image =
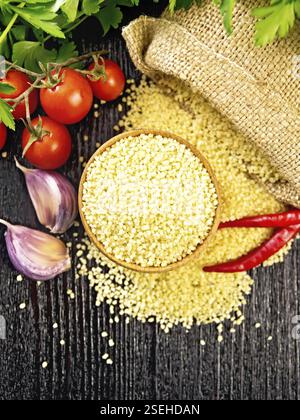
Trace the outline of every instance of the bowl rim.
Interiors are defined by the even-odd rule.
[[[206,247],[215,235],[218,229],[221,220],[222,196],[220,186],[215,174],[209,162],[203,154],[194,146],[186,140],[176,134],[162,130],[139,129],[135,130],[125,131],[122,133],[115,136],[103,144],[92,156],[86,165],[81,177],[78,196],[79,212],[85,231],[92,242],[104,256],[115,263],[125,268],[135,271],[145,273],[160,273],[172,271],[185,265],[189,262],[197,258]],[[118,142],[129,137],[137,137],[143,134],[148,135],[150,134],[173,139],[184,145],[191,150],[194,155],[200,160],[209,174],[215,187],[218,199],[218,204],[213,225],[208,235],[205,239],[193,252],[182,259],[165,267],[143,267],[137,264],[124,262],[118,259],[112,254],[108,253],[103,244],[99,241],[86,220],[83,210],[83,196],[84,186],[90,166],[95,160],[101,154]]]

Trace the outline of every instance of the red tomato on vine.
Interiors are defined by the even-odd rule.
[[[25,74],[17,70],[11,69],[7,73],[5,78],[1,79],[1,82],[5,83],[11,86],[16,90],[8,94],[0,93],[0,98],[5,99],[16,99],[26,91],[29,89],[32,83],[29,77]],[[25,100],[23,100],[14,108],[13,115],[16,120],[21,119],[26,117],[26,111]],[[29,104],[30,114],[34,113],[37,108],[38,104],[38,94],[37,90],[33,90],[29,96]],[[8,102],[11,106],[14,105],[14,102]]]
[[[125,76],[122,70],[119,65],[115,62],[111,60],[106,59],[102,61],[104,66],[106,76],[102,77],[98,80],[94,81],[89,77],[89,81],[93,91],[95,97],[102,100],[107,101],[112,101],[116,99],[121,96],[124,90],[126,82]],[[87,70],[92,71],[95,69],[95,63],[92,63]],[[100,67],[102,63],[99,60]]]
[[[74,124],[79,122],[86,117],[92,107],[93,99],[93,93],[88,81],[78,72],[70,68],[63,68],[57,76],[60,80],[54,87],[42,88],[40,91],[40,98],[42,106],[47,115],[54,120],[63,124]],[[45,79],[44,83],[49,83],[49,81]]]

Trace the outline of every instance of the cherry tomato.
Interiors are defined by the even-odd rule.
[[[61,82],[53,88],[49,88],[41,89],[40,94],[40,98],[43,109],[50,118],[63,124],[73,124],[77,123],[87,116],[92,106],[93,100],[92,91],[88,81],[80,74],[76,71],[70,68],[64,68],[59,75]]]
[[[105,59],[104,63],[106,75],[106,79],[101,78],[97,81],[92,81],[90,78],[89,81],[91,86],[95,97],[102,100],[107,101],[112,101],[116,99],[121,96],[124,90],[126,82],[125,76],[122,70],[119,65],[115,62],[111,60]],[[93,70],[95,66],[95,62],[89,66],[89,70]]]
[[[7,73],[5,78],[1,79],[1,81],[10,85],[14,87],[15,91],[9,94],[5,94],[1,93],[0,98],[11,99],[9,98],[15,99],[27,90],[30,86],[32,82],[27,75],[19,71],[15,70],[9,70]],[[26,114],[25,100],[24,100],[19,104],[17,105],[13,112],[14,119],[18,119],[25,118]],[[33,90],[29,96],[29,102],[30,114],[34,113],[38,105],[38,94],[36,90]],[[14,105],[11,102],[10,105]]]
[[[6,126],[2,123],[0,123],[0,150],[5,146],[6,142],[7,135],[7,131]]]
[[[49,132],[49,134],[45,134],[42,138],[33,143],[26,153],[25,158],[33,165],[38,168],[46,170],[53,170],[62,166],[66,163],[70,156],[72,148],[71,137],[67,128],[63,125],[47,117],[41,117],[43,131]],[[22,137],[22,148],[24,150],[28,143],[31,134],[27,128],[25,128]],[[33,127],[36,128],[39,122],[39,118],[35,118],[32,122]]]

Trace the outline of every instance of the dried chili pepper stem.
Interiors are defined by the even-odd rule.
[[[259,266],[282,249],[282,248],[288,244],[288,242],[295,238],[300,231],[300,224],[290,226],[277,230],[272,237],[256,249],[252,251],[247,255],[243,256],[236,260],[223,263],[208,267],[204,267],[204,272],[231,273],[244,272],[250,270]]]
[[[248,217],[233,221],[231,221],[220,224],[219,229],[228,228],[273,228],[286,227],[300,223],[300,210],[294,209],[287,212],[282,213],[262,215],[260,216]]]

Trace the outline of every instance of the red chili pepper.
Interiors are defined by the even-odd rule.
[[[287,212],[283,213],[263,215],[261,216],[248,217],[238,220],[226,222],[220,224],[219,228],[246,228],[274,228],[285,227],[293,225],[300,223],[300,210],[292,210]]]
[[[231,273],[241,272],[248,271],[259,266],[282,249],[289,241],[296,237],[300,230],[300,224],[298,224],[277,230],[272,237],[259,247],[251,252],[247,255],[241,257],[236,260],[204,268],[203,270],[206,272]]]

